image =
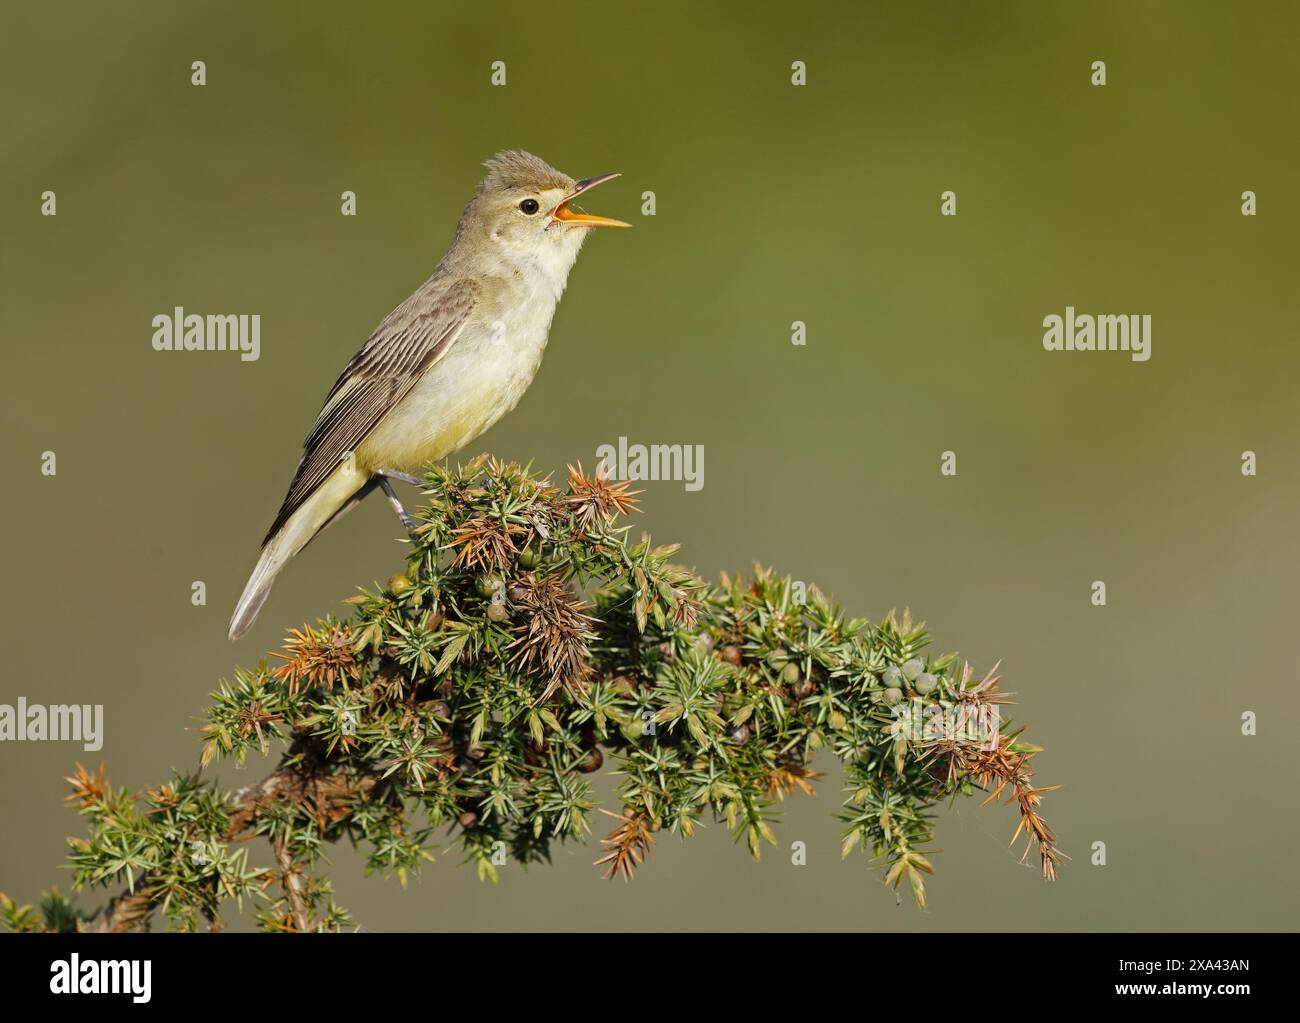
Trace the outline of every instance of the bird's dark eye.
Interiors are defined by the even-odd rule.
[[[519,203],[519,209],[525,214],[530,216],[536,213],[540,209],[538,201],[532,198],[526,198]]]

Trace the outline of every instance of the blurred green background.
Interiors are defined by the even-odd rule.
[[[334,610],[356,585],[387,577],[401,561],[392,512],[375,498],[315,542],[283,575],[252,635],[232,647],[224,627],[325,392],[373,326],[432,270],[493,151],[526,147],[575,176],[622,170],[586,206],[637,225],[587,242],[553,326],[546,363],[520,407],[472,448],[558,470],[611,441],[705,445],[705,489],[646,483],[640,523],[708,577],[760,560],[829,591],[856,615],[907,607],[931,623],[937,646],[1002,668],[1040,755],[1039,781],[1064,786],[1045,806],[1072,861],[1052,886],[1007,849],[1015,811],[968,800],[942,811],[930,912],[899,904],[863,859],[839,860],[840,773],[827,761],[816,797],[789,800],[777,847],[755,865],[718,825],[685,844],[668,835],[631,885],[600,880],[596,845],[561,848],[551,869],[506,868],[500,886],[481,885],[447,853],[409,889],[362,874],[350,848],[333,852],[339,897],[368,929],[1279,929],[1295,927],[1295,682],[1287,675],[1296,583],[1297,168],[1297,8],[1274,3],[505,4],[7,3],[0,41],[0,319],[4,348],[4,701],[104,703],[107,739],[99,755],[70,744],[0,744],[0,888],[24,900],[69,877],[58,865],[80,822],[61,802],[72,762],[107,763],[114,783],[137,788],[197,763],[196,719],[216,681],[277,645],[281,629]],[[150,319],[178,304],[195,313],[261,313],[263,358],[153,352]],[[1087,312],[1152,314],[1154,358],[1042,351],[1042,318],[1070,305]],[[1107,581],[1109,606],[1090,606],[1091,580]],[[1259,453],[1259,477],[1240,475],[1242,450]],[[958,217],[939,216],[940,192],[957,192]],[[939,475],[942,450],[957,451],[959,476]],[[339,215],[342,190],[358,193],[358,217]],[[1244,189],[1258,192],[1259,216],[1239,215]],[[807,61],[808,86],[790,86],[791,61]],[[1109,84],[1089,85],[1092,60],[1107,61]],[[808,346],[790,345],[791,321],[807,321]],[[191,581],[207,582],[208,606],[190,606]],[[38,215],[44,190],[57,191],[58,216]],[[807,867],[789,864],[793,840],[809,844]],[[1239,735],[1245,710],[1259,714],[1259,736]],[[658,216],[639,216],[642,191],[656,192]],[[58,476],[40,476],[42,451],[57,452]],[[191,61],[207,62],[208,85],[190,85]],[[507,87],[489,85],[494,60],[508,64]],[[1108,865],[1090,865],[1095,841],[1107,843]],[[231,784],[269,769],[252,762]]]

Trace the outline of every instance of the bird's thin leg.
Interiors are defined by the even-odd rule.
[[[406,473],[390,469],[383,469],[378,471],[378,475],[398,480],[416,486],[421,486],[423,482],[419,477]]]
[[[379,470],[373,478],[383,490],[389,503],[402,522],[412,544],[418,547],[422,539],[417,533],[417,523],[405,510],[389,479],[399,479],[419,486],[421,481],[407,474],[391,470]],[[416,576],[422,580],[429,573],[428,558],[422,556]]]
[[[413,542],[419,542],[416,533],[416,522],[406,511],[387,477],[386,473],[379,473],[379,484],[386,496],[388,501],[402,522]]]

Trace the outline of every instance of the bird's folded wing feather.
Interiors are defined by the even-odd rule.
[[[354,451],[389,410],[394,407],[455,342],[474,307],[477,290],[471,282],[462,279],[439,286],[433,278],[385,319],[345,368],[331,390],[304,445],[304,453],[283,504],[263,544],[270,540],[285,522],[350,452]]]

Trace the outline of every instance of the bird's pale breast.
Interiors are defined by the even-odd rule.
[[[540,366],[557,297],[543,289],[524,286],[509,289],[501,299],[476,310],[445,356],[419,380],[405,398],[384,417],[357,451],[358,465],[369,473],[384,468],[416,473],[428,462],[456,452],[476,439],[518,403]]]

